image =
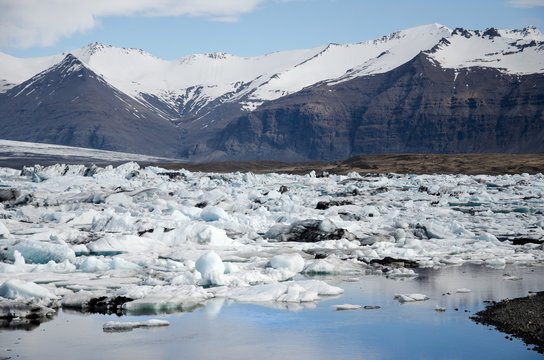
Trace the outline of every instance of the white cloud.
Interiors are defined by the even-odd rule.
[[[252,11],[265,0],[86,0],[82,1],[66,0],[0,0],[0,46],[6,46],[24,48],[35,46],[47,46],[51,45],[61,38],[93,29],[98,25],[101,17],[116,16],[184,16],[205,17],[222,21],[235,21],[242,15]]]
[[[514,7],[525,8],[540,7],[544,7],[544,0],[510,0],[509,3]]]

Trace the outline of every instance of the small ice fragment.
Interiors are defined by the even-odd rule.
[[[305,264],[304,260],[301,255],[297,253],[291,254],[283,254],[274,256],[270,261],[270,266],[275,269],[286,268],[293,272],[297,273],[303,270]]]
[[[490,267],[497,268],[504,268],[506,264],[506,263],[505,259],[501,258],[493,258],[485,260],[485,264]]]
[[[446,308],[442,307],[441,307],[438,305],[436,305],[435,310],[437,312],[445,312],[446,310]]]
[[[470,293],[471,291],[470,289],[466,288],[460,288],[456,290],[455,293]]]
[[[0,238],[8,238],[10,236],[10,232],[9,231],[6,227],[1,221],[0,223]]]
[[[396,242],[399,243],[404,243],[406,239],[406,232],[401,228],[397,228],[393,233],[393,237],[394,237]]]
[[[227,246],[231,244],[232,240],[226,235],[226,231],[209,225],[200,223],[196,223],[190,227],[190,229],[187,235],[187,239],[193,242],[203,245],[223,246]]]
[[[204,285],[221,285],[222,281],[222,277],[225,271],[225,266],[222,261],[219,255],[213,251],[210,250],[202,255],[196,262],[195,266],[196,270],[201,273]]]
[[[303,287],[295,283],[293,283],[287,287],[286,292],[278,297],[276,301],[283,302],[288,302],[292,303],[299,302],[310,302],[318,300],[318,293],[315,291],[311,291],[307,290]]]
[[[331,220],[327,219],[324,219],[319,225],[319,230],[325,233],[333,233],[335,230],[336,232],[337,226]]]
[[[86,257],[84,261],[80,264],[79,269],[84,272],[95,272],[106,271],[110,269],[110,268],[109,264],[108,264],[94,256],[89,256],[91,257]]]
[[[390,271],[386,273],[386,276],[390,278],[404,278],[417,277],[418,275],[415,271],[411,269],[401,268],[395,268],[390,270]]]
[[[361,308],[361,305],[351,304],[340,304],[338,305],[333,305],[334,308],[339,311],[344,310],[356,310]]]
[[[517,281],[522,280],[522,277],[517,276],[513,275],[505,274],[503,277],[504,280]]]
[[[106,322],[103,326],[103,332],[117,332],[130,331],[136,328],[142,328],[159,327],[168,326],[171,324],[165,320],[151,319],[150,320],[137,322],[120,322],[112,321]]]
[[[382,308],[380,307],[382,306],[372,305],[367,305],[363,307],[366,310],[374,310]]]
[[[137,264],[131,262],[123,259],[121,258],[115,257],[111,262],[111,268],[117,270],[136,270],[140,268]]]
[[[402,303],[409,302],[424,301],[429,299],[429,297],[423,294],[414,293],[412,294],[397,294],[394,296],[394,300],[395,299]]]
[[[500,244],[500,241],[492,234],[485,232],[484,232],[477,237],[478,240],[492,243],[498,245],[496,244]]]
[[[229,218],[228,214],[221,208],[216,206],[211,206],[203,209],[200,215],[202,220],[209,222],[216,221],[224,219],[224,220],[228,220]]]

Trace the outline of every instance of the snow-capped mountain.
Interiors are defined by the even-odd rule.
[[[165,156],[176,156],[180,134],[180,130],[170,121],[159,116],[147,106],[115,88],[76,57],[68,53],[62,61],[19,85],[12,88],[0,96],[0,106],[2,117],[1,138],[64,145]]]
[[[500,74],[521,76],[544,73],[544,35],[534,27],[520,30],[497,30],[492,28],[484,31],[458,29],[452,30],[436,23],[400,31],[375,40],[346,45],[332,44],[312,49],[278,52],[256,57],[243,57],[222,53],[190,55],[173,61],[162,60],[142,50],[113,47],[94,43],[69,53],[114,89],[157,116],[175,123],[186,134],[181,138],[183,153],[195,154],[209,151],[207,143],[233,121],[268,104],[319,86],[334,87],[357,79],[388,73],[407,63],[423,52],[436,67],[454,70],[454,81],[462,69],[473,68],[497,69]],[[34,77],[50,71],[65,58],[66,54],[34,59],[18,59],[5,54],[0,55],[0,97],[14,96],[13,91],[28,79],[27,90],[35,83]]]

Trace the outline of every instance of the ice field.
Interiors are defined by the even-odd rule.
[[[114,313],[143,314],[190,310],[213,299],[225,299],[243,303],[257,303],[289,308],[304,307],[343,292],[338,283],[331,285],[318,275],[360,278],[368,275],[401,278],[417,277],[417,269],[452,266],[468,263],[497,268],[508,266],[538,266],[544,264],[544,176],[527,174],[496,176],[436,175],[335,175],[310,173],[305,175],[234,173],[224,174],[166,170],[155,167],[140,168],[137,163],[127,163],[118,167],[87,167],[79,165],[26,168],[22,171],[5,168],[0,169],[0,316],[25,317],[30,313],[49,314],[59,307],[89,311],[103,310]],[[398,294],[399,301],[425,300],[426,294]],[[347,310],[353,304],[343,304]]]

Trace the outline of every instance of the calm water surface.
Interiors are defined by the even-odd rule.
[[[341,297],[329,298],[308,306],[277,304],[256,305],[237,303],[216,299],[191,313],[123,317],[62,312],[54,319],[31,331],[0,331],[0,359],[55,359],[60,358],[99,359],[303,359],[542,359],[542,355],[530,350],[519,340],[508,341],[503,334],[471,321],[468,316],[484,308],[483,300],[496,300],[524,296],[530,291],[544,291],[544,267],[492,269],[473,266],[448,268],[437,271],[421,269],[417,279],[393,280],[378,276],[360,277],[358,281],[340,277],[323,278],[327,282],[344,288],[345,292]],[[106,333],[101,330],[106,321],[139,321],[151,318],[166,319],[172,324],[168,327],[149,329],[135,329],[129,332]],[[430,296],[430,300],[424,302],[400,304],[394,298],[395,293],[422,293]],[[376,310],[335,311],[333,305],[345,303],[382,306]],[[515,281],[504,279],[505,273],[523,278]],[[453,293],[460,288],[469,288],[471,293]],[[433,311],[437,305],[447,308],[445,312]]]

